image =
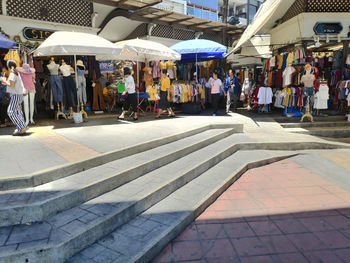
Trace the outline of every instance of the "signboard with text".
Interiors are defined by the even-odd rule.
[[[314,27],[313,29],[314,31],[317,35],[334,34],[339,34],[343,29],[342,24],[338,22],[332,23],[324,22],[326,23],[321,22],[317,22]]]
[[[54,31],[50,30],[34,28],[26,27],[23,30],[23,35],[27,40],[38,41],[43,41],[47,39]]]
[[[114,65],[112,61],[102,61],[104,62],[99,62],[99,65],[101,73],[113,73],[114,71]]]

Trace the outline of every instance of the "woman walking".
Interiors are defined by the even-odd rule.
[[[220,100],[220,87],[226,97],[226,93],[223,86],[222,82],[218,77],[218,72],[215,70],[213,74],[213,79],[210,84],[212,100],[212,105],[214,109],[213,113],[213,117],[217,115],[219,100]]]
[[[5,82],[7,86],[7,92],[10,93],[10,102],[7,111],[7,113],[12,122],[16,125],[17,129],[14,131],[13,135],[21,135],[25,133],[29,129],[25,123],[21,105],[23,101],[24,96],[26,92],[22,81],[16,69],[17,66],[15,61],[9,60],[7,63],[7,67],[10,71],[9,77]]]
[[[125,90],[122,94],[122,96],[127,96],[124,101],[122,114],[117,118],[122,120],[126,119],[125,118],[126,111],[130,108],[130,104],[134,114],[133,119],[138,121],[137,108],[137,98],[134,79],[131,74],[131,70],[129,67],[125,67],[123,71],[124,71],[125,83]]]
[[[168,117],[175,117],[175,115],[172,109],[171,109],[169,101],[170,97],[170,80],[167,76],[167,70],[163,68],[162,73],[161,85],[160,98],[159,104],[158,106],[159,110],[157,115],[156,118],[159,119],[162,113],[167,110],[168,112]]]

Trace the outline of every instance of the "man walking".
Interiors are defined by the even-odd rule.
[[[226,80],[225,83],[225,90],[227,94],[226,109],[226,113],[229,113],[231,104],[233,101],[233,111],[236,112],[237,110],[237,103],[239,98],[240,92],[239,83],[238,79],[234,74],[232,69],[229,70],[229,75]]]

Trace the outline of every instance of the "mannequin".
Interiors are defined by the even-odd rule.
[[[60,78],[58,74],[59,66],[59,65],[55,63],[55,61],[54,57],[50,57],[50,62],[47,66],[50,72],[50,80],[49,78],[50,86],[52,91],[53,97],[54,102],[57,103],[57,108],[56,117],[57,121],[61,115],[64,119],[67,119],[66,115],[62,112],[60,108],[60,104],[63,100],[63,95],[62,97],[63,92],[62,87],[62,83]]]
[[[69,107],[69,111],[68,116],[73,116],[74,112],[73,107],[77,101],[77,90],[75,82],[72,77],[71,73],[75,73],[74,72],[73,68],[69,65],[65,63],[64,59],[61,60],[62,63],[59,69],[62,72],[66,98],[67,98],[67,106]]]
[[[17,67],[17,70],[20,75],[21,78],[23,83],[26,90],[27,96],[24,96],[24,109],[26,122],[26,126],[28,126],[29,122],[34,125],[33,114],[34,116],[34,110],[35,104],[34,106],[35,94],[35,69],[30,67],[29,64],[24,63],[22,67]],[[30,114],[29,112],[30,109]]]
[[[153,86],[154,82],[153,80],[152,69],[151,67],[145,67],[144,69],[143,67],[144,75],[145,87],[146,89],[151,86]]]
[[[314,95],[314,87],[315,75],[311,73],[311,70],[312,68],[310,64],[306,64],[305,67],[305,71],[306,71],[305,75],[302,76],[301,81],[304,85],[303,91],[304,99],[304,105],[306,108],[306,113],[302,116],[301,121],[302,123],[305,117],[311,118],[310,119],[312,123],[313,121],[313,117],[310,112],[310,100]]]
[[[82,113],[84,118],[88,118],[88,116],[86,112],[84,110],[84,105],[85,105],[87,101],[86,88],[85,69],[85,65],[84,65],[82,60],[78,60],[76,65],[77,67],[77,74],[76,74],[78,86],[77,89],[77,93],[79,104],[81,104],[81,113]]]

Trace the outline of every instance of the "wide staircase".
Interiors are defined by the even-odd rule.
[[[258,143],[241,133],[243,129],[242,125],[209,125],[204,127],[107,153],[80,162],[68,164],[26,175],[0,179],[0,263],[46,263],[67,262],[71,263],[122,262],[149,262],[170,241],[175,237],[225,190],[247,170],[274,162],[298,154],[298,150],[313,149],[332,149],[345,147],[339,144],[307,142],[303,143]]]

